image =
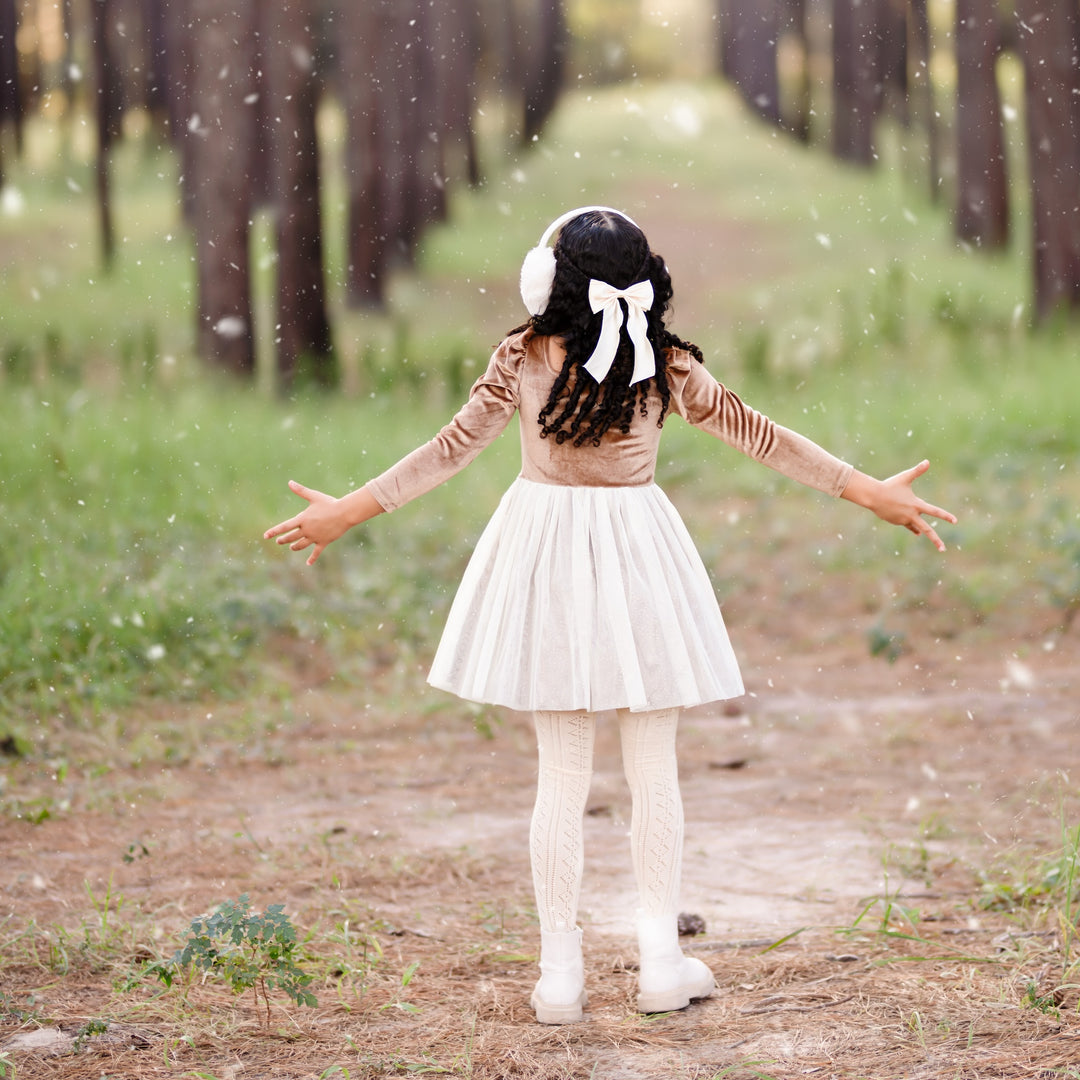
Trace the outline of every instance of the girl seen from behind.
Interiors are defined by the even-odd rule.
[[[584,865],[583,818],[590,784],[597,713],[615,711],[632,802],[631,856],[638,887],[639,1010],[648,1013],[680,1009],[714,991],[712,971],[680,951],[677,921],[684,827],[675,753],[679,710],[743,694],[740,674],[707,573],[677,512],[654,481],[661,428],[673,413],[793,480],[868,509],[945,549],[927,516],[955,523],[954,515],[917,497],[911,485],[929,466],[925,461],[884,481],[870,477],[746,405],[706,370],[700,350],[665,328],[673,288],[667,267],[629,216],[608,207],[585,207],[556,218],[524,261],[521,285],[530,320],[503,339],[461,410],[437,436],[364,486],[338,499],[290,481],[307,507],[264,533],[298,552],[311,548],[309,564],[348,529],[424,494],[466,467],[518,414],[523,467],[481,535],[455,598],[428,677],[431,684],[468,700],[529,712],[534,718],[538,747],[538,789],[530,827],[530,859],[541,934],[540,976],[530,1000],[540,1023],[579,1021],[587,1001],[577,908]]]

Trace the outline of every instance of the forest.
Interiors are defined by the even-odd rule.
[[[1080,214],[1080,9],[1068,0],[291,0],[0,0],[0,506],[13,534],[0,549],[0,1077],[377,1077],[419,1073],[480,1078],[1080,1078],[1080,880],[1076,668],[1080,604]],[[476,538],[521,465],[513,430],[445,486],[335,543],[313,568],[261,535],[297,507],[288,479],[340,495],[429,439],[463,402],[498,340],[527,318],[517,292],[521,259],[559,212],[597,202],[632,214],[671,268],[674,330],[701,347],[709,370],[757,408],[877,476],[930,459],[923,493],[960,519],[940,527],[946,553],[768,471],[674,419],[665,423],[657,480],[683,513],[722,603],[749,693],[683,716],[679,759],[687,824],[683,904],[698,930],[683,946],[715,971],[718,994],[682,1013],[638,1015],[626,935],[633,890],[617,732],[602,723],[586,820],[588,866],[582,903],[591,1001],[585,1024],[542,1028],[528,1006],[540,939],[525,850],[536,765],[529,716],[458,701],[424,682],[448,609]]]

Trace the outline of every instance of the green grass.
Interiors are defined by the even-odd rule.
[[[464,477],[337,545],[314,570],[260,539],[262,530],[300,505],[284,486],[289,477],[337,494],[361,483],[438,430],[503,332],[520,321],[517,266],[548,220],[568,205],[609,201],[635,214],[669,262],[676,286],[676,330],[705,347],[711,368],[753,404],[881,476],[931,457],[926,496],[961,513],[961,525],[944,531],[955,553],[943,564],[928,550],[907,559],[913,538],[801,490],[674,422],[665,437],[658,478],[679,500],[728,593],[762,550],[787,552],[825,589],[832,575],[898,580],[900,623],[944,583],[946,612],[954,631],[1019,600],[1066,619],[1080,601],[1080,531],[1075,511],[1080,389],[1077,327],[1062,323],[1034,337],[1026,328],[1027,283],[1022,250],[992,260],[964,254],[950,245],[947,222],[896,169],[870,174],[844,169],[758,125],[715,85],[624,86],[568,98],[545,141],[521,159],[505,161],[496,129],[484,133],[489,178],[482,190],[454,195],[453,223],[430,233],[416,272],[395,276],[387,315],[344,311],[340,283],[342,191],[333,181],[325,195],[332,304],[347,392],[282,401],[264,392],[200,373],[191,356],[191,249],[176,219],[174,165],[168,157],[132,144],[116,157],[120,262],[110,277],[96,267],[86,154],[60,149],[55,131],[33,129],[28,160],[11,174],[27,205],[20,215],[0,217],[0,504],[11,533],[0,551],[0,728],[30,747],[71,724],[92,727],[136,700],[232,694],[260,681],[283,640],[329,650],[343,679],[377,679],[379,694],[414,691],[471,544],[518,465],[513,429]],[[718,532],[716,513],[733,500],[751,501],[763,511]],[[265,250],[265,222],[259,221],[255,262]],[[265,307],[269,286],[264,265],[258,303]]]

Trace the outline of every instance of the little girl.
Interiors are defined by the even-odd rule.
[[[436,437],[357,490],[338,498],[289,482],[308,507],[264,533],[297,552],[312,547],[309,564],[348,529],[424,494],[465,467],[519,414],[523,466],[479,540],[450,611],[429,677],[431,684],[467,699],[533,713],[539,749],[538,791],[529,832],[532,875],[541,930],[540,977],[530,998],[538,1021],[554,1025],[579,1020],[587,1000],[577,911],[583,867],[583,818],[591,777],[596,713],[617,712],[624,765],[632,796],[631,848],[638,889],[639,1010],[646,1013],[681,1009],[714,991],[713,974],[705,964],[680,952],[677,917],[684,826],[674,743],[679,710],[743,694],[741,678],[710,581],[681,519],[653,479],[662,424],[672,412],[789,478],[868,508],[882,518],[945,547],[923,514],[955,523],[955,516],[916,497],[911,484],[929,468],[926,461],[883,482],[859,472],[808,440],[754,411],[706,372],[700,350],[667,330],[663,321],[673,294],[668,268],[630,217],[607,207],[585,207],[556,218],[523,264],[520,288],[531,318],[501,342],[465,405]]]

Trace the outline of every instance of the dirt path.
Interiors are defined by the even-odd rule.
[[[93,970],[104,896],[116,931],[172,943],[194,915],[247,890],[257,906],[283,901],[299,926],[324,933],[347,918],[374,935],[385,955],[359,1006],[324,984],[319,1010],[292,1010],[287,1043],[238,1035],[256,1019],[245,1004],[210,996],[206,1008],[242,1018],[232,1036],[217,1030],[161,1055],[176,1020],[133,1025],[131,1040],[81,1055],[89,1072],[70,1072],[79,1062],[21,1051],[18,1076],[181,1076],[203,1067],[218,1076],[316,1076],[337,1063],[353,1076],[415,1071],[425,1063],[459,1071],[467,1048],[474,1075],[566,1077],[731,1076],[1033,1076],[1080,1063],[1080,1025],[1072,1008],[1056,1014],[1022,1007],[1025,980],[1051,977],[1042,952],[998,969],[1001,935],[1013,924],[977,905],[986,888],[1011,881],[997,860],[1060,847],[1059,808],[1074,805],[1074,777],[1080,767],[1074,673],[1066,650],[1019,661],[990,642],[977,663],[903,657],[895,664],[835,653],[825,671],[811,655],[774,664],[766,640],[742,650],[751,693],[737,709],[695,709],[682,721],[681,762],[687,822],[684,908],[705,918],[707,932],[689,944],[715,968],[721,991],[682,1015],[646,1024],[633,1014],[630,923],[635,903],[626,836],[629,810],[612,723],[602,726],[587,824],[587,874],[581,915],[589,947],[590,1012],[585,1024],[565,1029],[539,1029],[526,1006],[536,944],[525,851],[534,755],[527,717],[510,715],[489,741],[460,720],[373,716],[354,692],[315,687],[297,694],[297,724],[231,748],[208,739],[200,758],[171,769],[112,774],[68,788],[75,804],[37,825],[1,821],[0,915],[10,928],[67,926],[70,967],[79,971],[79,939],[88,962],[79,979],[59,978],[44,965],[6,969],[0,1040],[31,1028],[13,1005],[31,991],[40,1002],[40,1023],[70,1032],[104,1010],[114,991]],[[400,970],[420,961],[402,1013]],[[1030,931],[1052,952],[1053,925]],[[910,933],[918,942],[880,937],[882,928]],[[920,964],[881,963],[908,953],[923,957]],[[791,933],[792,941],[766,954],[764,946]],[[884,919],[890,901],[909,918]]]

